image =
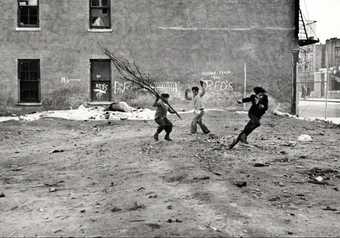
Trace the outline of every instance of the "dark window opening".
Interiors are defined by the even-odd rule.
[[[90,28],[100,29],[111,28],[111,21],[110,0],[90,0]]]
[[[18,27],[39,27],[39,0],[18,0]]]
[[[111,101],[111,64],[110,60],[103,60],[97,59],[99,60],[92,60],[90,61],[91,81],[91,100],[94,101]]]
[[[335,47],[335,57],[340,57],[340,47]]]
[[[18,68],[19,86],[20,96],[19,101],[23,103],[39,103],[40,101],[40,60],[38,59],[20,59],[22,60],[18,60]]]

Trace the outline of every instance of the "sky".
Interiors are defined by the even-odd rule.
[[[340,0],[300,0],[300,7],[305,19],[317,21],[315,30],[316,36],[320,39],[321,43],[325,43],[325,40],[334,37],[340,38]]]

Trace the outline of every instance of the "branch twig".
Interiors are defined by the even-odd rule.
[[[147,90],[152,94],[157,97],[161,98],[163,102],[167,104],[172,111],[181,119],[180,115],[177,112],[168,102],[164,100],[160,97],[160,93],[156,88],[154,82],[150,76],[149,74],[145,74],[141,72],[140,68],[133,61],[133,65],[130,64],[129,61],[123,58],[119,58],[115,56],[107,49],[103,47],[98,43],[98,45],[102,48],[104,52],[111,60],[111,61],[117,70],[120,74],[122,79],[129,81]]]

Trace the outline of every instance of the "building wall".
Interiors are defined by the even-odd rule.
[[[314,46],[315,54],[315,61],[314,63],[315,67],[315,71],[317,71],[322,68],[324,68],[326,67],[325,60],[325,45],[323,44],[319,44]]]
[[[40,0],[40,31],[32,32],[16,30],[17,20],[17,1],[0,0],[1,11],[0,54],[1,58],[0,69],[0,99],[3,106],[16,106],[18,99],[17,59],[26,58],[40,58],[41,72],[41,100],[44,107],[53,106],[64,107],[90,101],[90,74],[89,59],[106,58],[98,45],[98,42],[113,52],[136,62],[143,70],[165,81],[178,83],[183,89],[197,83],[201,79],[210,79],[210,96],[225,90],[220,81],[232,82],[233,90],[242,92],[244,62],[247,64],[247,76],[249,91],[253,85],[263,85],[275,97],[283,102],[289,100],[291,92],[292,59],[291,50],[297,47],[295,36],[295,0],[170,0],[112,0],[111,7],[112,32],[89,32],[89,4],[87,0]],[[114,69],[112,75],[112,87],[123,85]],[[117,92],[117,88],[113,88],[111,92]],[[112,95],[114,100],[119,95]]]
[[[325,54],[326,60],[326,65],[330,66],[328,67],[340,66],[340,44],[340,39],[336,38],[333,38],[326,40],[326,56]]]

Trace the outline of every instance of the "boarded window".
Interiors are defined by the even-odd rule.
[[[20,97],[19,101],[23,103],[36,103],[40,102],[40,60],[38,59],[21,59],[19,60],[18,61],[18,71],[19,85]]]
[[[111,67],[110,60],[91,60],[90,65],[91,63],[91,100],[94,101],[111,101]]]
[[[90,28],[99,29],[111,28],[111,17],[110,0],[90,0]]]
[[[17,23],[18,21],[18,27],[39,27],[39,0],[18,0],[18,18]]]

